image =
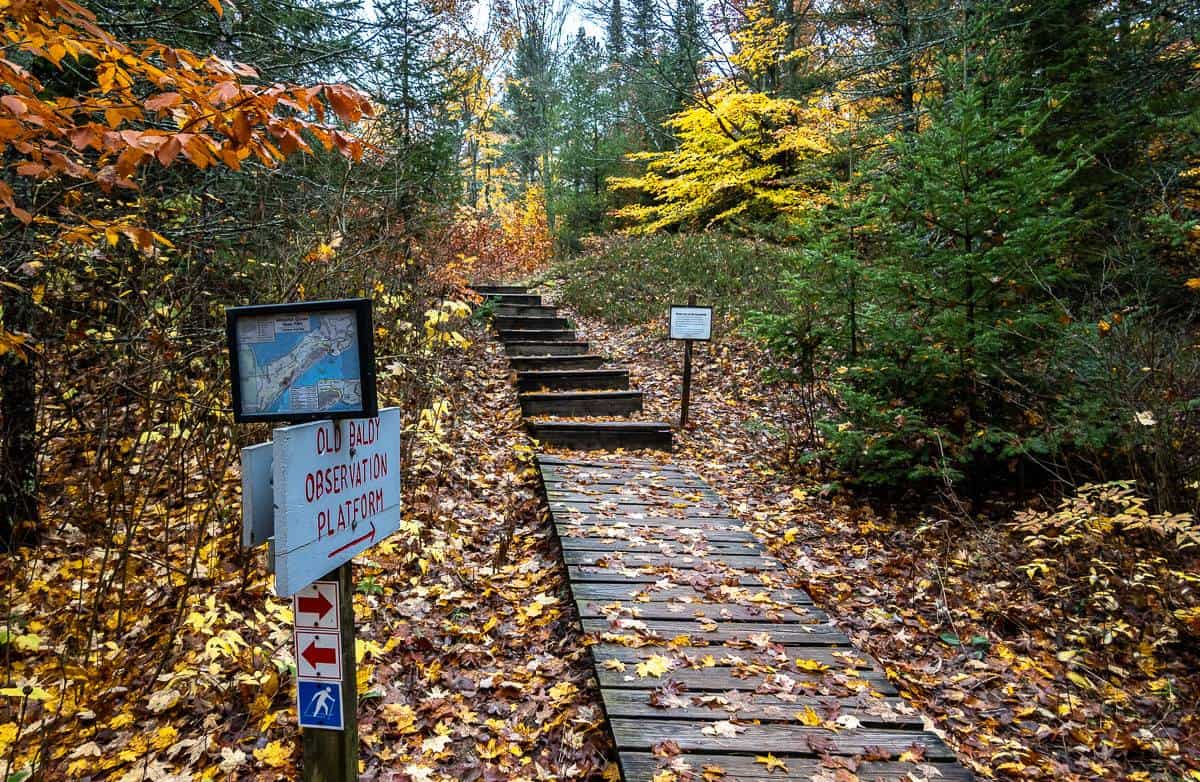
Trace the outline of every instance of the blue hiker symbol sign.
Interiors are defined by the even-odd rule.
[[[339,730],[343,729],[341,693],[342,684],[336,683],[299,680],[297,684],[298,690],[299,723],[301,727]]]

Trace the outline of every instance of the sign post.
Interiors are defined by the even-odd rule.
[[[669,338],[684,341],[684,357],[681,404],[680,430],[686,426],[689,408],[692,367],[692,349],[694,341],[707,341],[711,339],[712,308],[696,306],[696,294],[689,294],[687,306],[672,305],[670,312],[670,323]]]
[[[305,782],[345,782],[357,780],[358,760],[357,699],[352,564],[348,561],[294,596],[297,677],[297,712],[302,729],[303,769]],[[327,628],[332,623],[337,628],[330,632]],[[336,675],[336,681],[328,678],[331,673]],[[329,601],[330,591],[336,599]]]
[[[265,542],[278,596],[293,596],[298,723],[303,730],[303,779],[307,782],[356,782],[358,770],[357,689],[354,627],[352,558],[394,532],[400,524],[400,409],[377,410],[370,301],[363,299],[232,308],[226,311],[235,421],[279,421],[294,424],[273,430],[273,441],[243,449],[243,546],[249,549]]]

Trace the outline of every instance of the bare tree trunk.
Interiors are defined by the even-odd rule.
[[[0,357],[0,551],[12,551],[16,546],[34,544],[37,539],[39,512],[37,494],[37,480],[36,355],[11,350]],[[32,329],[34,312],[32,303],[26,296],[18,294],[9,298],[5,310],[5,326],[9,331],[29,333]]]

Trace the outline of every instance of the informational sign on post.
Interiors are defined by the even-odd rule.
[[[400,409],[377,410],[370,300],[349,300],[230,308],[226,310],[234,415],[236,421],[279,421],[294,424],[274,430],[272,442],[243,448],[243,546],[250,548],[266,543],[278,596],[293,596],[297,710],[302,733],[304,782],[354,782],[359,775],[352,558],[394,532],[400,524]]]
[[[687,340],[706,341],[711,340],[712,314],[712,307],[706,307],[673,305],[670,309],[670,321],[669,338],[677,340]]]
[[[687,423],[690,400],[690,392],[692,369],[692,347],[694,341],[711,341],[712,321],[712,307],[696,306],[696,294],[690,294],[687,306],[677,305],[671,306],[669,320],[669,338],[684,341],[684,357],[681,402],[680,429],[684,429]]]
[[[401,517],[400,472],[400,408],[387,408],[374,418],[318,422],[275,429],[273,447],[274,520],[276,593],[281,596],[291,595],[397,530]]]

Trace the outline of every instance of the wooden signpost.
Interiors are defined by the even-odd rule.
[[[298,722],[303,731],[303,779],[307,782],[353,782],[357,780],[358,748],[352,558],[397,530],[401,519],[400,452],[401,421],[398,407],[377,411],[370,303],[362,299],[348,301],[233,308],[227,312],[236,421],[306,421],[274,430],[272,441],[243,449],[243,545],[248,548],[269,543],[268,558],[278,596],[293,596]]]
[[[681,402],[680,429],[684,428],[687,422],[690,399],[690,392],[692,368],[692,346],[694,341],[707,341],[711,339],[712,307],[696,306],[696,294],[689,294],[688,305],[674,305],[670,307],[669,330],[669,339],[684,340],[684,359]]]

